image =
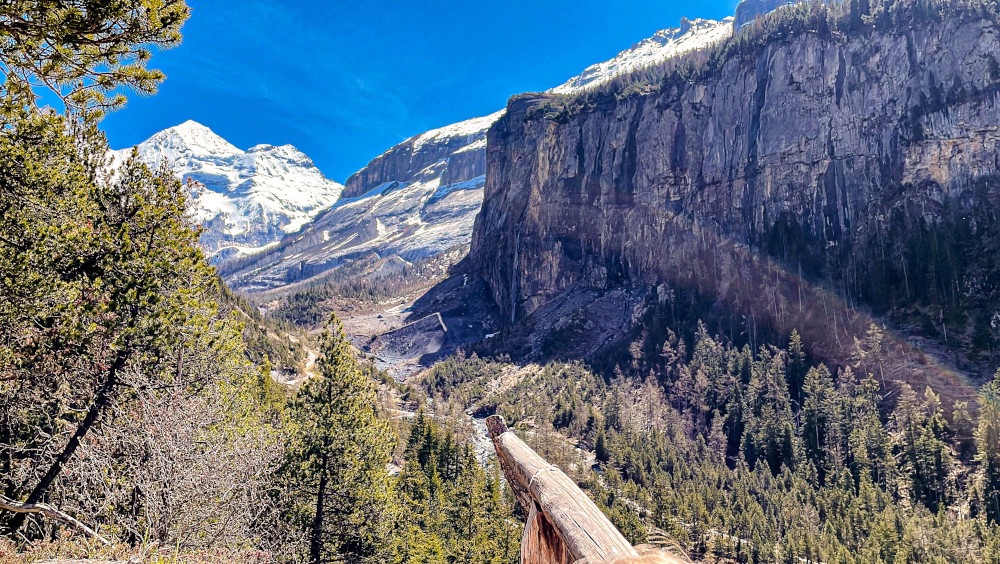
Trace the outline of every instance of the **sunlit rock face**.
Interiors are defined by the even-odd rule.
[[[997,23],[972,16],[910,26],[904,29],[846,34],[806,31],[730,51],[728,58],[700,76],[667,81],[644,94],[597,96],[569,111],[557,111],[561,102],[548,95],[520,96],[510,102],[506,115],[490,130],[484,205],[476,223],[470,257],[474,271],[486,280],[507,322],[523,320],[572,287],[606,291],[615,288],[687,283],[719,301],[746,305],[745,316],[762,311],[783,329],[802,324],[809,294],[783,291],[788,283],[805,278],[830,281],[833,287],[860,285],[870,276],[862,253],[888,239],[890,218],[903,217],[909,225],[935,221],[945,210],[989,209],[1000,201],[1000,106],[1000,48]],[[787,262],[767,280],[763,262],[768,254]]]
[[[441,181],[446,185],[456,181],[467,180],[483,174],[484,154],[486,131],[503,113],[497,112],[490,115],[464,121],[418,135],[392,147],[349,178],[345,186],[344,197],[350,198],[362,196],[373,188],[388,182],[404,182],[422,173],[428,167],[442,161],[448,161],[448,173]]]

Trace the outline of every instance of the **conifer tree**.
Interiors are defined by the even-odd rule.
[[[0,3],[0,67],[5,79],[0,88],[0,95],[8,105],[19,107],[34,105],[36,93],[32,89],[37,85],[44,85],[60,96],[68,107],[82,109],[121,107],[126,100],[121,93],[107,96],[124,85],[144,94],[154,93],[164,73],[146,67],[151,55],[150,47],[168,48],[181,43],[180,29],[190,12],[184,0],[120,0],[100,2],[89,0],[18,0]]]
[[[180,384],[186,374],[177,361],[189,339],[209,335],[208,326],[215,315],[216,277],[196,245],[197,231],[188,224],[185,196],[169,171],[152,172],[133,155],[113,180],[102,179],[98,171],[108,144],[90,123],[77,124],[76,135],[69,135],[63,119],[19,110],[0,124],[0,330],[4,337],[0,343],[0,392],[7,416],[0,421],[0,457],[11,472],[0,476],[6,493],[27,504],[43,501],[85,438],[115,404],[129,397],[125,391]],[[26,520],[22,512],[6,522],[6,530],[16,532]]]
[[[797,406],[802,404],[802,390],[808,369],[804,347],[801,337],[797,330],[793,330],[790,337],[788,349],[788,358],[786,372],[790,395],[793,401]]]
[[[485,473],[468,446],[463,454],[461,470],[455,479],[452,502],[447,505],[447,516],[448,526],[455,541],[455,547],[451,551],[455,560],[463,562],[481,562],[482,548],[479,544],[486,540],[480,534],[486,526],[487,483]]]
[[[390,546],[389,537],[393,521],[392,509],[393,489],[387,468],[396,441],[387,422],[379,414],[376,384],[360,372],[339,320],[333,317],[322,336],[320,366],[321,376],[307,382],[299,391],[291,408],[294,436],[289,447],[289,464],[293,487],[299,498],[298,516],[309,537],[309,562],[382,562]]]
[[[941,409],[940,401],[930,388],[926,388],[924,402],[919,401],[911,387],[903,382],[900,392],[899,404],[894,413],[894,419],[897,430],[896,445],[903,461],[903,468],[908,475],[913,496],[934,512],[947,501],[947,476],[951,461],[950,449],[943,439],[946,424]]]
[[[596,436],[594,449],[595,449],[596,460],[602,463],[607,463],[610,459],[610,454],[608,450],[606,435],[602,425],[599,429]]]
[[[976,459],[980,466],[980,477],[981,501],[984,512],[990,522],[1000,525],[1000,369],[993,380],[982,388],[979,394],[980,413],[978,427],[975,434],[977,449]]]
[[[748,463],[755,468],[759,461],[765,461],[773,474],[777,474],[782,465],[794,468],[798,451],[798,437],[793,425],[789,394],[785,379],[783,355],[776,351],[762,349],[758,360],[753,363],[751,379],[744,401],[745,430],[743,435],[742,446]]]
[[[827,441],[834,427],[840,423],[836,413],[837,407],[834,396],[835,392],[831,374],[824,365],[807,372],[802,390],[803,402],[801,414],[802,426],[802,440],[806,455],[813,463],[820,477],[821,484],[825,468],[825,459],[832,447],[839,449],[839,445],[828,445]]]

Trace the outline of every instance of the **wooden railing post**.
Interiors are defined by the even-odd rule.
[[[495,415],[486,419],[487,428],[494,444],[500,464],[509,485],[528,516],[522,541],[521,552],[521,564],[599,564],[654,563],[671,564],[682,562],[668,555],[656,553],[642,556],[604,515],[596,505],[568,476],[553,465],[549,464],[508,429],[502,417]]]

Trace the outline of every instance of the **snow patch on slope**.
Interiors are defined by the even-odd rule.
[[[276,248],[253,263],[225,276],[231,287],[244,291],[263,291],[323,275],[331,268],[359,258],[395,256],[408,261],[434,256],[458,245],[467,244],[475,217],[481,204],[485,176],[442,186],[439,174],[430,178],[404,183],[393,182],[377,187],[362,196],[341,200],[314,222],[309,228],[287,238]]]
[[[682,20],[680,27],[661,30],[652,37],[639,42],[610,60],[590,66],[579,75],[548,91],[558,94],[570,94],[605,83],[616,77],[643,69],[682,54],[704,48],[732,36],[733,18],[728,17],[720,21],[704,19]]]
[[[414,140],[414,151],[418,151],[424,144],[465,136],[474,136],[486,130],[504,114],[506,110],[502,110],[489,115],[468,120],[446,126],[442,128],[431,130],[420,135]]]

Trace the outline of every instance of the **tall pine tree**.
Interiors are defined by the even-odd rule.
[[[303,384],[292,405],[291,416],[294,433],[289,449],[289,470],[294,493],[299,501],[295,512],[308,538],[310,562],[382,562],[386,558],[393,520],[392,511],[393,487],[387,469],[396,440],[386,420],[380,417],[376,384],[360,371],[338,319],[332,318],[322,338],[321,357],[317,362],[322,375]]]

